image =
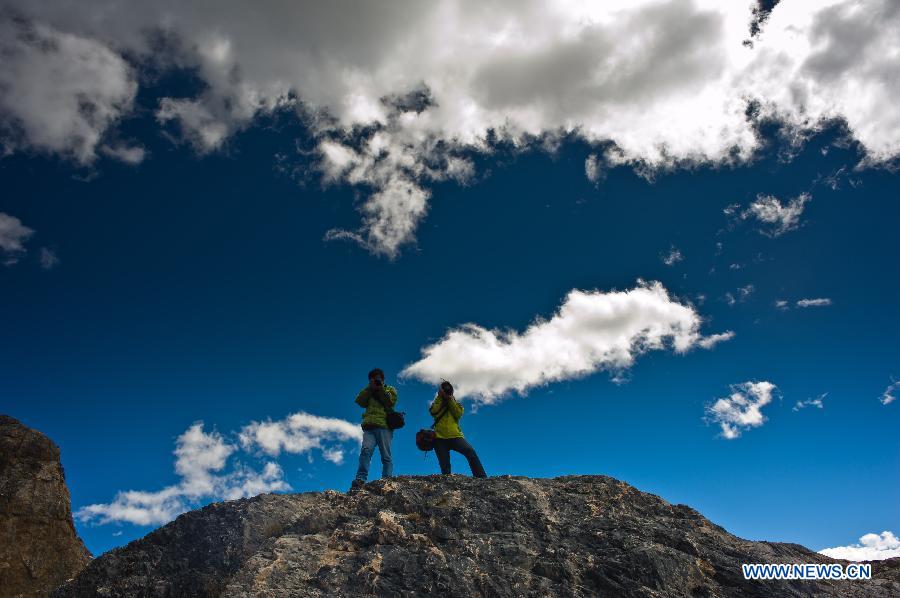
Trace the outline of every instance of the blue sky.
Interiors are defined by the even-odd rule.
[[[243,86],[267,90],[257,55],[241,54],[240,23],[218,22],[224,37],[205,50],[203,25],[170,35],[199,44],[189,68],[154,59],[178,47],[128,48],[123,20],[105,37],[73,16],[36,3],[2,27],[26,27],[55,39],[62,51],[34,54],[44,61],[67,61],[66,44],[84,44],[101,62],[74,65],[98,76],[92,111],[37,113],[8,93],[2,97],[4,158],[0,162],[0,330],[0,409],[49,435],[60,445],[80,534],[95,554],[139,537],[185,508],[261,490],[344,490],[355,472],[361,410],[352,402],[370,368],[380,366],[397,389],[409,425],[395,434],[395,473],[434,474],[437,462],[414,448],[414,431],[431,423],[426,411],[437,376],[449,377],[466,397],[462,426],[490,475],[605,474],[699,511],[741,538],[797,542],[816,550],[854,544],[864,534],[900,529],[896,391],[900,303],[895,232],[900,215],[895,157],[900,143],[889,117],[874,130],[840,89],[830,96],[840,118],[810,102],[797,109],[771,89],[759,116],[742,116],[749,138],[723,116],[681,113],[649,124],[637,118],[625,132],[581,107],[585,100],[563,88],[554,92],[582,127],[560,132],[546,101],[528,115],[504,93],[538,94],[517,81],[491,89],[495,65],[484,65],[491,97],[472,96],[493,112],[465,130],[439,111],[427,142],[403,118],[422,118],[457,101],[438,78],[423,77],[432,99],[380,119],[338,100],[347,90],[323,77],[290,92],[306,105],[261,103],[247,116],[212,66],[227,59],[242,67]],[[778,5],[752,52],[775,52],[779,30],[805,20]],[[12,63],[0,78],[77,95],[74,82],[30,77]],[[814,20],[810,35],[854,23],[837,3]],[[330,129],[306,109],[317,102],[351,125]],[[651,5],[701,15],[684,26],[707,27],[698,3]],[[811,85],[838,86],[810,70],[825,58],[806,56]],[[729,144],[711,145],[702,124],[715,123]],[[875,49],[854,58],[854,72],[882,72],[868,64]],[[694,66],[675,62],[666,68],[689,80]],[[497,129],[491,119],[501,113],[521,129]],[[647,71],[647,86],[661,85],[658,72]],[[127,74],[104,71],[117,58]],[[454,471],[469,473],[464,460],[454,457]],[[20,57],[34,50],[20,34]],[[525,53],[528,66],[544,59]]]

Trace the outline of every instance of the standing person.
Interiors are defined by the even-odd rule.
[[[369,467],[376,445],[380,454],[382,465],[382,478],[388,478],[392,476],[391,444],[393,432],[387,425],[387,407],[393,408],[397,401],[397,392],[395,388],[384,383],[384,372],[378,367],[368,373],[369,385],[359,392],[355,401],[360,406],[365,408],[362,421],[363,437],[360,453],[358,470],[351,486],[351,491],[360,488],[367,480]]]
[[[483,478],[487,476],[474,448],[465,439],[459,425],[459,421],[463,413],[463,406],[453,397],[453,388],[451,383],[444,381],[439,388],[438,394],[432,403],[429,410],[435,421],[434,429],[436,433],[434,449],[440,465],[441,473],[446,475],[451,473],[450,452],[452,450],[462,454],[468,461],[473,477]]]

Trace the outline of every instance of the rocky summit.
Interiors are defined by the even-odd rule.
[[[107,596],[220,596],[225,597],[364,596],[598,596],[900,596],[900,558],[874,564],[871,581],[744,581],[740,563],[829,563],[835,561],[795,544],[747,541],[733,536],[689,507],[671,504],[614,479],[601,476],[571,476],[545,480],[503,476],[481,480],[462,476],[401,477],[373,482],[353,493],[326,492],[286,495],[272,494],[216,504],[180,516],[177,520],[124,547],[106,553],[86,567],[77,578],[54,592],[56,597]]]
[[[49,592],[81,570],[89,561],[91,556],[76,533],[73,524],[69,494],[60,460],[60,450],[52,441],[42,434],[5,415],[0,415],[0,597],[48,596]]]

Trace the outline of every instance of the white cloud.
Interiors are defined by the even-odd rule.
[[[141,146],[131,146],[119,144],[117,145],[110,145],[104,146],[100,149],[105,155],[130,165],[135,165],[139,164],[144,160],[146,152]]]
[[[701,338],[697,343],[702,349],[710,349],[717,344],[730,340],[736,336],[734,332],[729,330],[723,333],[714,334]]]
[[[832,304],[832,300],[829,298],[817,298],[813,299],[802,299],[797,301],[796,306],[801,308],[814,307],[829,306]]]
[[[60,30],[42,23],[27,24],[0,16],[0,54],[4,55],[0,67],[0,139],[8,150],[28,149],[63,155],[80,163],[90,163],[95,159],[97,148],[106,130],[124,113],[130,111],[137,88],[130,69],[124,59],[101,41]]]
[[[729,306],[733,306],[738,303],[743,303],[752,295],[755,290],[755,286],[751,284],[746,285],[735,290],[737,294],[730,292],[725,292],[724,299]]]
[[[730,440],[739,437],[744,430],[762,425],[766,420],[761,409],[772,401],[773,393],[778,388],[773,384],[767,381],[747,382],[731,386],[731,394],[727,397],[719,399],[707,406],[707,420],[719,424],[723,437]]]
[[[890,531],[884,531],[880,534],[868,533],[859,538],[859,544],[823,549],[818,552],[832,558],[853,561],[867,561],[882,560],[900,557],[900,540]]]
[[[180,482],[157,491],[124,491],[117,493],[112,502],[88,505],[77,510],[76,516],[80,521],[101,523],[126,522],[138,525],[153,525],[166,523],[206,499],[230,500],[262,493],[291,490],[290,486],[284,479],[284,472],[278,463],[269,460],[258,470],[238,462],[229,469],[229,460],[238,450],[238,446],[227,441],[223,435],[215,431],[205,432],[203,422],[196,422],[177,438],[175,452],[175,469]],[[260,451],[275,458],[283,451],[293,453],[309,453],[313,448],[321,449],[325,459],[337,465],[343,462],[343,451],[338,443],[349,440],[361,440],[362,433],[359,427],[343,420],[321,417],[299,412],[278,422],[252,423],[242,429],[238,435],[241,446],[248,451]]]
[[[745,219],[754,218],[769,227],[759,231],[769,236],[776,237],[798,227],[800,217],[804,210],[805,205],[811,198],[810,194],[804,193],[797,197],[792,199],[788,203],[783,205],[778,199],[770,195],[760,195],[740,216]]]
[[[900,390],[900,382],[896,382],[892,381],[892,383],[885,390],[879,400],[883,405],[887,405],[895,401],[897,397],[893,394],[898,390]]]
[[[178,438],[174,453],[176,457],[175,468],[176,473],[182,477],[182,488],[188,496],[197,497],[210,494],[214,487],[213,473],[223,469],[228,458],[235,450],[234,446],[226,443],[220,434],[215,431],[209,434],[204,431],[202,422],[198,422],[193,425]]]
[[[786,300],[781,300],[779,299],[774,302],[775,307],[780,310],[784,311],[789,309],[789,302]]]
[[[15,264],[26,252],[24,245],[25,241],[35,232],[30,228],[23,225],[19,219],[4,213],[0,212],[0,263],[7,266]]]
[[[588,180],[595,184],[603,178],[603,171],[598,158],[597,154],[590,154],[585,160],[585,174]]]
[[[682,0],[475,2],[322,3],[269,0],[253,10],[235,0],[184,2],[169,0],[141,4],[85,0],[76,8],[50,0],[10,0],[5,34],[11,58],[5,58],[0,76],[10,84],[2,102],[21,134],[12,144],[65,153],[89,162],[104,132],[131,107],[134,81],[121,56],[126,55],[137,65],[191,67],[206,85],[197,97],[163,99],[157,115],[161,122],[176,121],[199,151],[214,151],[259,114],[286,107],[300,111],[320,144],[337,144],[354,157],[352,164],[331,179],[361,186],[373,198],[362,204],[364,222],[359,230],[331,236],[357,240],[376,253],[393,256],[413,238],[427,208],[432,180],[467,179],[473,169],[465,154],[491,151],[493,139],[524,149],[536,139],[578,137],[592,145],[605,164],[633,164],[644,172],[700,163],[732,163],[752,159],[760,144],[746,107],[754,101],[760,118],[779,118],[800,138],[835,118],[843,118],[872,163],[885,162],[900,153],[900,83],[894,58],[900,50],[900,9],[890,0],[779,2],[752,43],[745,46],[753,1]],[[29,22],[40,44],[23,35],[18,22]],[[322,172],[335,169],[322,149]],[[83,98],[92,109],[82,112],[74,98]]]
[[[807,407],[816,407],[820,409],[824,409],[824,400],[827,396],[828,393],[824,393],[813,399],[809,399],[801,401],[797,401],[795,405],[792,409],[794,411],[798,411]]]
[[[349,440],[362,441],[362,432],[359,426],[338,418],[330,418],[317,416],[303,412],[297,412],[280,421],[253,422],[241,429],[239,436],[242,447],[246,450],[257,449],[270,456],[277,457],[282,451],[295,454],[306,453],[314,449],[322,450],[326,456],[331,455],[332,462],[339,449],[325,445],[330,442],[341,442]]]
[[[620,371],[630,367],[638,356],[649,350],[660,350],[671,345],[677,353],[682,353],[705,342],[700,333],[701,318],[692,307],[674,301],[660,283],[651,281],[626,291],[571,291],[555,314],[548,320],[539,318],[524,331],[488,329],[471,323],[448,331],[442,339],[422,350],[422,358],[404,369],[401,374],[435,384],[444,378],[453,381],[458,396],[472,398],[483,403],[496,403],[509,391],[524,393],[531,388],[552,382],[582,377],[600,370]],[[725,334],[707,337],[709,346],[731,337]]]
[[[664,264],[668,266],[671,266],[679,262],[684,260],[683,256],[679,249],[677,249],[674,245],[670,248],[669,252],[661,256],[661,259]]]
[[[41,247],[39,256],[41,268],[45,270],[50,270],[56,267],[61,262],[55,252],[45,247]]]

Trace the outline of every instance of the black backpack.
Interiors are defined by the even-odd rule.
[[[388,428],[392,430],[401,428],[405,426],[405,412],[397,412],[379,396],[373,393],[371,394],[383,407],[386,413],[386,421]]]
[[[433,430],[437,423],[449,410],[449,405],[447,405],[435,416],[431,428],[427,429],[420,429],[416,435],[416,446],[421,450],[427,452],[433,449],[436,437],[436,432]]]

